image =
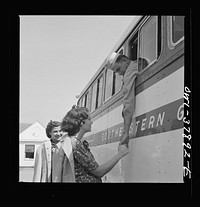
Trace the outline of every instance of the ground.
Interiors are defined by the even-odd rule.
[[[33,177],[33,173],[34,169],[33,167],[20,167],[19,170],[19,182],[32,182]]]

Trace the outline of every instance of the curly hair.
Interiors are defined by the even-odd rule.
[[[61,123],[61,130],[68,133],[69,136],[73,136],[77,134],[79,132],[80,128],[84,123],[84,119],[85,121],[89,116],[89,110],[87,108],[83,107],[81,107],[74,105],[70,111],[66,114]]]
[[[51,138],[51,135],[50,134],[53,128],[56,127],[60,126],[62,124],[60,122],[56,121],[54,121],[50,120],[50,121],[47,125],[46,130],[46,134],[48,138]]]

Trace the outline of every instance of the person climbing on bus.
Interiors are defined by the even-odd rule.
[[[120,74],[118,75],[123,75],[123,105],[122,116],[124,120],[123,133],[120,142],[120,144],[127,144],[128,147],[129,139],[129,130],[132,120],[132,118],[135,106],[135,80],[140,70],[148,65],[148,61],[146,59],[140,58],[139,57],[138,61],[133,61],[125,55],[113,52],[106,60],[106,68],[110,69],[114,72]]]

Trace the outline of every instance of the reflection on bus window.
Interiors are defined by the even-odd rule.
[[[113,77],[114,82],[113,93],[114,94],[120,91],[123,83],[122,79],[123,81],[123,76],[116,73],[114,73],[114,79]]]
[[[101,105],[102,101],[103,84],[103,76],[99,77],[101,78],[98,78],[94,85],[92,87],[92,97],[91,108],[91,112],[98,108]],[[87,108],[87,105],[86,106]]]
[[[112,95],[112,91],[113,77],[113,71],[108,69],[106,72],[106,78],[105,93],[105,101],[109,99]]]
[[[89,110],[89,98],[88,91],[85,95],[85,100],[84,107],[88,108]]]
[[[102,98],[102,94],[103,84],[103,75],[102,77],[98,79],[97,84],[97,91],[96,104],[96,108],[97,108],[101,105],[102,101],[101,103]]]
[[[87,103],[87,94],[85,94],[84,97],[84,107],[86,107]]]
[[[84,107],[85,101],[85,96],[83,96],[81,106]]]
[[[123,82],[123,76],[118,74],[119,73],[113,73],[113,86],[112,95],[113,95],[119,92],[121,89]],[[120,54],[124,54],[124,51],[122,47],[118,52]]]
[[[137,60],[137,56],[138,44],[138,33],[136,33],[132,38],[129,43],[130,52],[129,50],[130,55],[130,59],[134,61],[135,60]]]
[[[95,110],[96,102],[96,98],[97,86],[97,82],[95,82],[95,83],[92,87],[92,97],[91,108],[91,112]]]
[[[158,17],[154,16],[147,21],[141,29],[140,34],[140,57],[143,58],[147,59],[149,62],[149,64],[155,60],[156,60],[158,55],[157,46],[157,18]]]
[[[145,58],[138,58],[138,71],[140,72],[141,71],[149,65],[149,60],[148,60]]]
[[[82,106],[83,98],[81,98],[79,102],[79,106],[81,107]]]
[[[184,16],[173,16],[172,21],[172,39],[173,43],[175,43],[179,40],[184,36]]]

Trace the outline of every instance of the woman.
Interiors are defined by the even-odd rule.
[[[46,141],[40,146],[37,148],[35,162],[34,169],[33,182],[59,182],[60,179],[58,174],[57,169],[62,169],[59,167],[60,163],[61,156],[59,156],[60,142],[59,142],[62,135],[60,124],[60,122],[51,120],[47,125],[46,129],[46,133],[47,137],[51,140]]]
[[[75,178],[75,182],[80,183],[100,183],[102,182],[101,178],[113,168],[122,157],[129,153],[128,148],[124,145],[119,145],[118,149],[118,153],[113,156],[110,160],[100,166],[96,161],[88,146],[89,145],[86,140],[82,141],[84,134],[91,131],[92,122],[89,115],[89,111],[83,107],[73,106],[71,110],[67,113],[63,120],[61,124],[61,128],[63,132],[67,132],[69,137],[71,138],[72,149],[73,153],[74,164]]]

